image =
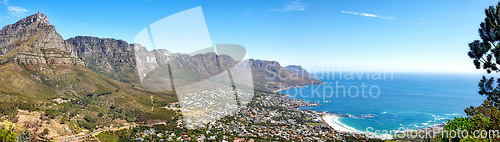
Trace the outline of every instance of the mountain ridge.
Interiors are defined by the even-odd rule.
[[[63,39],[49,22],[44,14],[38,13],[24,18],[13,24],[7,25],[0,30],[0,97],[4,98],[0,100],[0,126],[15,124],[16,131],[22,131],[27,130],[34,135],[38,141],[46,141],[64,135],[76,134],[102,126],[121,125],[126,123],[163,121],[177,115],[177,112],[159,108],[178,100],[171,92],[152,92],[142,88],[106,77],[93,71],[85,66],[84,62],[80,60],[74,46]],[[151,110],[154,106],[158,109]]]
[[[164,121],[181,114],[177,111],[162,109],[168,105],[178,101],[174,93],[167,90],[153,90],[142,87],[137,68],[136,54],[135,47],[140,46],[136,44],[130,44],[125,41],[108,38],[81,36],[74,37],[64,40],[57,32],[55,26],[51,25],[46,15],[40,13],[36,13],[20,20],[15,23],[4,26],[0,32],[0,97],[4,98],[0,102],[0,120],[7,120],[10,124],[14,123],[17,131],[27,130],[37,136],[37,140],[49,140],[64,135],[76,134],[99,127],[112,126],[134,123],[146,123]],[[306,79],[285,69],[275,61],[269,61],[249,59],[250,65],[256,90],[271,91],[292,86],[299,86],[320,83],[321,81],[310,78]],[[237,63],[229,55],[218,55],[214,53],[192,55],[183,54],[172,54],[181,58],[171,61],[172,68],[179,71],[187,68],[197,76],[184,81],[188,83],[204,79],[221,72]],[[162,64],[167,59],[157,55],[168,54],[166,50],[146,51]],[[57,124],[61,128],[52,128]],[[162,75],[166,72],[157,72]],[[51,128],[49,132],[44,131]],[[5,125],[3,121],[0,125]]]
[[[311,78],[318,78],[318,76],[316,76],[310,73],[299,65],[289,65],[285,67],[284,68],[294,73],[296,73],[304,77]]]
[[[165,65],[167,60],[166,53],[172,58],[171,64],[173,70],[177,70],[179,74],[190,70],[193,78],[186,80],[180,80],[181,84],[188,84],[197,80],[201,80],[217,74],[223,71],[211,65],[217,62],[222,62],[221,66],[223,69],[231,67],[237,64],[229,55],[221,55],[211,52],[203,54],[190,55],[181,53],[172,53],[163,49],[148,51],[140,45],[133,43],[130,44],[123,40],[108,38],[103,38],[87,36],[77,36],[65,40],[74,45],[80,59],[84,60],[85,65],[94,71],[120,81],[126,80],[126,83],[132,83],[139,84],[141,83],[137,77],[141,71],[133,70],[138,67],[135,54],[150,54],[147,56],[155,57],[154,61]],[[295,72],[289,71],[283,67],[276,61],[271,61],[256,59],[247,59],[250,63],[254,80],[254,85],[258,90],[267,91],[274,91],[280,89],[287,88],[291,86],[301,86],[313,84],[318,84],[322,83],[321,81]],[[161,78],[162,82],[168,82],[169,78],[160,75],[155,77]],[[148,89],[158,90],[162,90],[161,86]],[[123,72],[128,73],[126,78],[119,78],[119,76],[124,76]],[[118,65],[111,65],[114,63],[124,63],[126,66]],[[143,50],[134,54],[134,46],[136,46],[136,50]],[[87,58],[91,58],[95,60],[86,61]],[[114,54],[125,55],[127,56],[117,56]],[[167,73],[169,70],[161,71]],[[137,75],[129,74],[132,72]],[[146,86],[155,86],[149,84]],[[139,63],[142,65],[147,63]],[[141,67],[140,69],[147,67]]]

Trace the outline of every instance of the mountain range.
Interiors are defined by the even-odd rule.
[[[0,100],[0,119],[6,120],[10,123],[1,122],[0,126],[15,122],[16,130],[26,129],[34,133],[40,139],[50,139],[65,135],[77,134],[100,127],[122,125],[133,122],[140,123],[146,123],[163,121],[178,115],[178,112],[160,108],[177,101],[175,92],[150,85],[144,86],[137,69],[136,53],[141,52],[136,50],[139,45],[116,39],[85,36],[77,36],[64,40],[57,32],[54,26],[50,24],[46,15],[39,12],[0,29],[0,96],[4,99]],[[323,83],[299,66],[283,67],[276,61],[270,61],[250,59],[246,60],[250,65],[255,90],[267,92],[289,87]],[[211,53],[193,55],[174,53],[179,58],[170,61],[171,71],[189,71],[192,76],[181,81],[187,84],[201,80],[221,73],[220,67],[224,68],[233,66],[237,64],[230,56]],[[169,53],[165,50],[156,50],[143,52],[158,55]],[[166,73],[160,71],[152,78],[163,78],[168,81],[168,76],[160,76]],[[156,60],[160,62],[166,62],[159,55]],[[212,66],[217,60],[220,66]],[[45,132],[49,127],[51,131]]]

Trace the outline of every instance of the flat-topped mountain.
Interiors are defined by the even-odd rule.
[[[161,49],[151,51],[147,51],[145,47],[139,45],[126,43],[126,41],[109,38],[103,38],[83,36],[78,36],[65,40],[69,43],[73,44],[78,57],[82,60],[87,67],[96,72],[106,76],[126,83],[141,84],[139,77],[145,78],[144,74],[141,77],[138,70],[146,67],[137,68],[136,54],[147,54],[154,59],[155,63],[166,65],[167,61],[167,53],[171,58],[170,62],[173,73],[185,77],[177,78],[176,83],[182,85],[193,83],[210,77],[216,75],[237,64],[238,62],[233,60],[229,55],[219,55],[212,52],[210,53],[191,55],[180,53],[171,53],[167,50]],[[271,91],[292,86],[301,86],[311,84],[318,84],[322,81],[310,78],[309,73],[303,69],[299,72],[292,72],[280,66],[278,62],[274,61],[256,60],[250,58],[250,62],[255,89],[265,91]],[[146,83],[145,88],[160,91],[165,90],[165,84],[169,84],[168,69],[164,68],[152,75],[141,83]],[[143,59],[145,61],[152,59]],[[143,65],[148,63],[139,63]],[[302,75],[305,71],[306,74]]]
[[[78,36],[66,40],[66,42],[71,44],[75,47],[76,54],[80,60],[82,60],[87,67],[92,70],[98,73],[102,74],[111,78],[117,80],[127,83],[140,84],[136,69],[136,65],[134,47],[132,44],[128,44],[126,41],[109,38],[102,38],[86,36]]]
[[[142,50],[140,54],[147,54],[143,52],[149,52],[148,55],[156,57],[155,61],[162,66],[166,67],[167,59],[170,59],[170,64],[172,73],[179,77],[174,77],[174,81],[176,84],[181,86],[203,80],[213,76],[217,75],[238,64],[238,61],[233,60],[230,56],[224,54],[220,55],[212,52],[201,54],[191,55],[179,53],[169,53],[165,50],[159,50],[147,51],[144,49],[139,49]],[[256,90],[267,91],[273,91],[284,88],[308,85],[313,84],[320,84],[322,81],[301,75],[290,71],[281,66],[277,61],[271,61],[250,59],[241,61],[242,62],[248,62],[253,80],[253,85]],[[166,68],[156,69],[155,74],[148,75],[148,77],[144,76],[143,82],[147,88],[154,90],[161,90],[164,88],[164,84],[169,84],[169,76],[161,74],[168,74],[168,69]],[[171,58],[166,58],[167,52]],[[153,68],[151,67],[140,67],[143,68]],[[156,82],[158,85],[152,84]],[[158,81],[162,82],[164,83],[158,83]]]
[[[112,79],[103,73],[99,74],[87,67],[97,70],[101,68],[93,68],[93,65],[100,65],[105,55],[112,59],[107,60],[110,64],[111,70],[123,76],[120,71],[127,72],[134,67],[127,66],[127,54],[120,54],[120,50],[125,53],[127,48],[121,48],[122,44],[112,44],[116,40],[95,41],[103,46],[90,46],[85,44],[88,40],[84,38],[73,42],[65,41],[56,31],[55,27],[49,23],[46,15],[38,13],[22,19],[15,23],[5,26],[0,31],[0,98],[0,123],[8,120],[15,124],[16,131],[22,131],[27,130],[36,137],[36,141],[44,141],[64,135],[72,135],[94,129],[99,126],[121,125],[133,122],[140,122],[163,121],[177,115],[174,111],[159,108],[178,100],[175,95],[165,92],[152,92],[127,83],[119,78]],[[110,50],[100,50],[103,54],[94,55],[88,53],[97,48],[104,48]],[[89,56],[95,56],[103,58],[93,58]],[[74,44],[80,45],[78,49]],[[103,66],[102,70],[108,69]]]
[[[130,44],[122,40],[83,36],[79,36],[64,40],[57,32],[55,26],[51,25],[46,15],[40,13],[36,13],[4,27],[0,31],[0,105],[0,119],[12,121],[20,131],[26,129],[36,136],[38,140],[45,140],[58,137],[62,135],[71,135],[94,129],[98,126],[116,126],[134,122],[143,123],[163,121],[179,114],[174,111],[163,109],[166,105],[177,101],[177,97],[168,90],[145,88],[141,85],[141,80],[138,68],[137,54],[145,54],[152,55],[150,60],[158,61],[157,64],[166,64],[168,59],[163,55],[175,56],[169,63],[172,71],[179,75],[189,73],[187,77],[176,80],[187,84],[199,81],[218,74],[237,64],[230,56],[211,53],[192,55],[177,53],[170,53],[165,50],[148,51],[143,47],[144,51],[136,44]],[[254,86],[256,90],[271,91],[292,86],[297,86],[321,83],[321,81],[309,78],[283,68],[278,62],[251,59],[243,61],[250,64]],[[150,78],[168,80],[168,68],[157,70]],[[162,86],[162,82],[153,82]],[[50,133],[43,130],[50,129]]]
[[[78,65],[82,63],[81,61],[77,59],[76,53],[73,46],[65,41],[56,31],[54,26],[49,24],[47,16],[41,13],[38,13],[22,19],[15,23],[3,27],[0,33],[0,62],[4,63],[14,61],[18,63],[23,63],[31,69],[38,70],[42,70],[46,71],[55,66],[67,64]]]

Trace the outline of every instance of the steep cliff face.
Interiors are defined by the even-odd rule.
[[[124,125],[124,119],[128,122],[141,121],[163,121],[172,117],[176,112],[159,108],[178,99],[168,92],[152,92],[139,87],[114,80],[91,70],[84,65],[93,66],[103,71],[118,72],[117,76],[124,76],[128,74],[121,72],[131,72],[135,78],[133,51],[126,42],[117,40],[82,37],[78,40],[71,40],[65,41],[56,31],[54,26],[49,24],[47,17],[43,14],[38,13],[20,20],[16,23],[5,26],[0,32],[0,99],[0,107],[11,106],[13,111],[8,118],[18,127],[27,127],[21,130],[27,130],[41,141],[54,138],[63,135],[71,135],[80,133],[82,129],[92,130],[96,126]],[[18,109],[31,111],[41,115],[28,120],[23,118],[17,122],[16,114]],[[90,124],[84,118],[99,118]],[[0,119],[6,118],[7,113],[0,111]],[[64,103],[54,103],[56,99],[68,101]],[[32,124],[37,124],[37,127],[28,127],[25,122]],[[42,134],[45,128],[51,130],[48,134]],[[56,129],[54,124],[63,125],[60,129]],[[75,118],[70,112],[77,113]],[[58,120],[65,120],[64,124]],[[43,140],[38,136],[44,136]],[[101,65],[96,63],[107,63]],[[152,100],[159,103],[154,104]],[[78,49],[73,44],[78,45]],[[85,60],[86,65],[81,59]]]
[[[45,14],[38,13],[20,20],[16,23],[5,26],[0,32],[0,59],[2,63],[15,62],[22,64],[32,70],[39,71],[49,71],[61,65],[81,65],[82,63],[77,57],[72,45],[67,43],[63,39],[56,31],[54,26],[50,24]]]
[[[299,65],[289,65],[284,68],[294,73],[296,73],[304,77],[309,78],[317,78],[317,76],[311,74],[306,70]]]
[[[56,31],[54,26],[50,24],[46,15],[38,13],[20,20],[13,24],[5,26],[0,32],[0,63],[14,62],[25,67],[30,70],[48,72],[60,73],[65,69],[57,68],[62,65],[65,66],[76,67],[84,65],[93,71],[110,78],[127,83],[136,84],[142,83],[140,77],[145,77],[138,66],[146,65],[140,61],[136,61],[136,54],[149,54],[154,58],[149,58],[141,61],[153,61],[161,66],[166,66],[167,54],[172,57],[170,62],[172,73],[176,75],[180,84],[187,84],[205,79],[223,72],[238,63],[229,56],[212,53],[198,54],[193,56],[185,54],[176,53],[170,54],[167,50],[138,51],[142,49],[135,49],[136,44],[130,44],[122,40],[84,36],[79,36],[64,40]],[[286,69],[280,66],[278,62],[272,61],[255,60],[251,59],[250,62],[255,89],[270,91],[291,86],[297,86],[321,83],[319,80],[312,79],[306,74],[302,74],[296,70]],[[158,77],[166,81],[170,78],[167,74],[169,69],[164,68],[157,72],[155,78]]]
[[[153,92],[134,85],[149,81],[162,91],[170,81],[170,74],[175,74],[176,83],[185,84],[202,81],[208,78],[222,74],[228,76],[222,72],[232,67],[241,65],[229,56],[212,53],[199,54],[192,56],[187,54],[171,53],[165,50],[146,51],[141,45],[131,44],[121,40],[77,36],[64,41],[44,14],[38,13],[22,19],[15,23],[5,26],[0,31],[0,98],[0,106],[7,104],[11,106],[25,106],[11,110],[25,109],[39,113],[55,112],[51,118],[44,116],[46,120],[54,120],[54,123],[66,119],[65,125],[73,124],[75,129],[64,129],[60,132],[52,131],[46,138],[54,138],[60,135],[77,134],[82,129],[91,129],[97,126],[123,125],[125,120],[129,122],[144,122],[163,121],[177,114],[172,111],[160,108],[177,100],[176,96],[169,92]],[[226,79],[224,83],[232,82],[253,83],[256,89],[270,91],[288,87],[320,83],[322,81],[311,79],[305,79],[298,74],[289,71],[280,66],[278,62],[257,60],[250,59],[239,62],[247,62],[250,66],[240,67],[232,73],[234,80]],[[51,127],[47,125],[28,130],[39,137],[44,129]],[[72,102],[63,105],[50,103],[56,98]],[[94,123],[84,119],[85,117],[98,118]],[[13,113],[9,119],[15,120],[16,113]],[[75,111],[79,117],[66,117],[72,115]],[[251,75],[245,76],[244,72],[251,72]],[[17,127],[25,124],[16,123]],[[0,111],[0,116],[6,116]],[[209,87],[217,84],[208,84]],[[220,82],[218,79],[212,82]]]
[[[49,23],[47,16],[41,13],[36,13],[20,20],[16,23],[5,26],[0,32],[0,77],[6,77],[2,83],[11,82],[10,85],[0,85],[0,92],[22,93],[33,97],[39,97],[43,98],[65,94],[73,94],[79,97],[87,95],[99,90],[99,86],[103,86],[108,90],[115,90],[122,87],[118,87],[126,84],[117,85],[116,81],[95,73],[100,72],[111,74],[110,77],[123,82],[133,82],[133,79],[138,78],[135,72],[134,48],[124,41],[111,39],[102,39],[91,37],[76,37],[65,41],[56,31],[55,27]],[[96,71],[88,70],[90,68]]]
[[[175,83],[175,87],[181,87],[204,80],[225,72],[228,68],[232,67],[238,63],[230,57],[226,55],[218,55],[212,52],[201,54],[197,54],[193,56],[187,54],[177,53],[170,53],[166,50],[159,49],[161,50],[146,51],[143,47],[135,48],[139,51],[137,57],[138,69],[141,75],[141,82],[143,83],[143,87],[153,90],[161,91],[162,90],[172,90],[170,78],[173,78]],[[218,83],[229,83],[222,81],[214,81],[214,85]],[[169,76],[171,72],[172,76]]]
[[[220,74],[230,68],[240,65],[238,61],[234,61],[229,55],[218,55],[212,52],[201,54],[192,55],[177,53],[170,53],[165,50],[159,50],[147,51],[142,47],[135,49],[141,51],[138,59],[139,69],[142,75],[141,79],[144,87],[154,90],[170,90],[170,79],[169,72],[173,74],[174,81],[177,86],[182,86],[197,82],[211,77]],[[251,70],[251,76],[253,79],[253,85],[255,89],[263,91],[273,91],[284,88],[298,86],[323,83],[322,81],[303,76],[294,72],[292,72],[284,68],[277,61],[270,61],[249,59],[241,62],[246,62],[250,65],[250,69],[243,66],[234,68],[232,74],[238,77],[245,77],[245,74],[239,74],[239,70],[244,73],[246,70]],[[170,67],[170,72],[167,65],[167,60],[169,60]],[[226,83],[221,81],[218,83]],[[145,58],[147,57],[154,57],[152,58]],[[232,78],[236,80],[239,78]]]
[[[74,46],[78,58],[84,62],[85,66],[98,73],[102,74],[111,78],[117,80],[127,83],[138,83],[139,79],[137,75],[134,48],[134,46],[122,40],[118,40],[110,38],[103,38],[84,36],[78,36],[65,40]]]
[[[253,79],[255,83],[255,88],[268,91],[273,91],[289,87],[294,87],[314,84],[318,84],[322,83],[322,81],[303,76],[299,74],[290,71],[282,67],[278,62],[274,61],[258,60],[250,59],[251,68],[252,68]]]

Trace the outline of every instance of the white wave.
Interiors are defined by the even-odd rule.
[[[351,127],[339,121],[339,116],[335,115],[327,114],[326,116],[325,114],[322,118],[327,124],[335,130],[342,132],[356,133],[361,134],[368,134],[367,132],[361,131]],[[382,139],[392,139],[392,135],[388,134],[383,134],[381,135],[369,135],[369,136]]]
[[[324,115],[323,118],[326,123],[333,128],[338,131],[344,132],[361,133],[362,133],[361,131],[357,130],[356,129],[349,126],[340,122],[339,120],[339,116],[333,115]]]

